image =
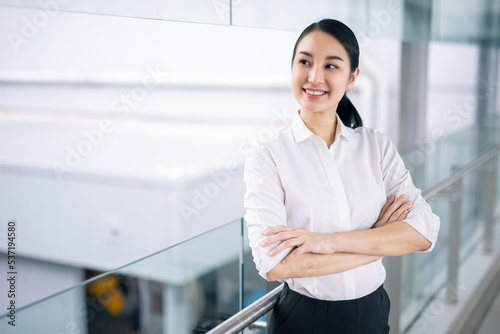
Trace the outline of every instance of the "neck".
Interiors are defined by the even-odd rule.
[[[335,112],[309,112],[300,110],[299,113],[307,128],[316,135],[323,139],[327,145],[328,149],[333,144],[335,137],[337,125],[337,118]]]

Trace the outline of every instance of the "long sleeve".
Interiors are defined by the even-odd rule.
[[[429,205],[421,195],[421,190],[414,186],[411,176],[397,150],[395,146],[385,134],[377,132],[377,136],[379,143],[381,158],[380,165],[387,196],[394,195],[397,197],[405,193],[410,201],[414,203],[407,217],[404,221],[413,227],[422,235],[431,242],[431,246],[424,252],[430,252],[434,247],[437,240],[440,224],[440,220],[438,216],[433,213]]]
[[[247,156],[244,173],[244,180],[247,186],[246,193],[244,199],[244,205],[246,210],[245,219],[247,225],[251,249],[256,267],[262,277],[267,279],[267,273],[283,259],[291,250],[290,248],[272,257],[266,254],[278,244],[271,245],[267,247],[260,247],[260,243],[266,238],[262,233],[269,228],[278,225],[286,225],[286,211],[284,203],[285,195],[276,166],[271,155],[265,146],[261,146],[250,150]]]

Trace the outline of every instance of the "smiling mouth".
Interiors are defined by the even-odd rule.
[[[306,93],[310,95],[317,96],[325,95],[326,93],[326,91],[316,90],[303,89]]]

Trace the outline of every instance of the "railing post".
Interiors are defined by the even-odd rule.
[[[457,303],[458,272],[460,245],[461,237],[460,233],[462,221],[461,216],[462,182],[463,179],[459,179],[452,184],[451,187],[452,193],[450,198],[451,202],[450,211],[449,236],[448,241],[448,265],[445,297],[445,301],[449,303]]]
[[[242,310],[237,313],[225,321],[209,331],[205,334],[234,334],[239,333],[256,321],[263,315],[269,312],[275,305],[283,289],[284,285],[282,284],[272,291]]]
[[[497,157],[493,157],[488,165],[488,167],[485,171],[486,175],[485,176],[486,181],[485,188],[484,218],[485,227],[484,230],[484,251],[488,253],[492,252],[493,246],[493,234],[494,216],[496,197],[497,175]]]

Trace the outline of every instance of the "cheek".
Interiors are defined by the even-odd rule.
[[[334,77],[336,78],[332,78],[329,82],[330,87],[333,88],[334,93],[335,95],[339,95],[340,93],[342,96],[347,89],[348,87],[348,80],[345,79],[347,78],[341,77]]]
[[[301,73],[299,72],[293,71],[292,74],[292,89],[294,93],[301,92],[302,90],[303,81],[303,77]]]
[[[292,80],[293,84],[300,84],[301,79],[302,75],[302,73],[301,72],[297,70],[293,70],[292,73]]]

